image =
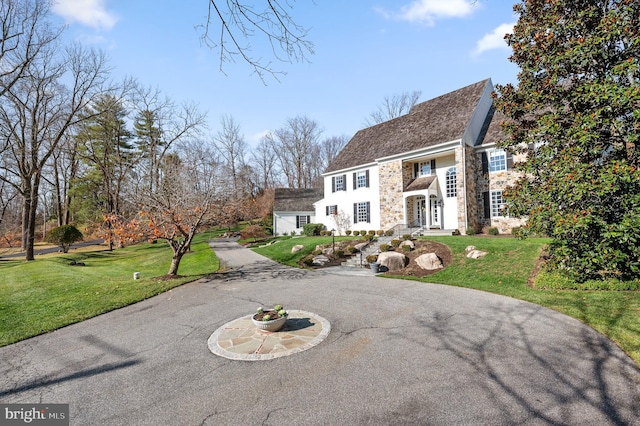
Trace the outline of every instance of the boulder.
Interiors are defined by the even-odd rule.
[[[469,252],[468,252],[466,256],[468,258],[474,259],[478,259],[487,255],[488,253],[483,251],[477,250],[473,250]]]
[[[293,254],[298,252],[304,248],[304,245],[296,245],[292,247],[291,252]]]
[[[408,262],[408,258],[404,254],[396,252],[388,251],[390,252],[383,252],[378,255],[377,262],[382,266],[386,267],[390,271],[397,271],[402,269],[406,266]]]
[[[361,243],[359,243],[354,246],[357,251],[360,252],[369,244],[365,242]]]
[[[415,244],[413,241],[409,240],[405,240],[401,242],[400,247],[407,246],[409,246],[413,251],[415,248]]]
[[[415,259],[416,263],[422,269],[427,270],[431,270],[442,269],[443,265],[441,259],[434,253],[425,253]]]
[[[465,248],[465,255],[466,255],[475,250],[476,250],[476,247],[472,245],[470,245]]]
[[[319,256],[314,256],[312,262],[315,265],[323,266],[325,264],[329,262],[330,262],[330,260],[327,256],[323,255],[317,255]]]

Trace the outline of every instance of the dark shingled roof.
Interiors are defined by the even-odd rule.
[[[327,173],[371,163],[377,158],[408,152],[462,138],[474,111],[489,82],[489,78],[471,85],[414,106],[408,114],[396,118],[358,131],[327,169]]]
[[[437,177],[435,176],[422,176],[424,177],[419,177],[410,182],[410,184],[403,190],[406,192],[420,190],[428,189]]]
[[[488,144],[495,143],[506,138],[506,135],[502,129],[500,125],[501,122],[506,120],[506,116],[500,112],[496,111],[493,107],[488,117],[491,121],[486,126],[486,132],[482,141],[482,145]],[[484,127],[482,131],[485,131]]]
[[[302,189],[280,188],[276,188],[274,192],[274,204],[273,211],[314,211],[314,208],[313,204],[323,198],[324,194],[323,189]]]

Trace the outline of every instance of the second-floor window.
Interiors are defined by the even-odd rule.
[[[489,152],[489,172],[494,172],[503,171],[507,169],[506,152],[500,149],[501,150],[493,150]]]
[[[414,174],[417,179],[419,177],[435,175],[436,163],[436,159],[426,161],[417,163],[414,164]]]
[[[327,216],[332,215],[336,215],[338,211],[337,209],[337,205],[329,205],[327,206],[326,207],[326,214]]]
[[[332,192],[342,191],[346,191],[346,175],[340,175],[332,177]]]
[[[353,173],[353,185],[354,189],[363,188],[369,187],[369,172],[370,171],[366,170],[365,171],[361,171]]]

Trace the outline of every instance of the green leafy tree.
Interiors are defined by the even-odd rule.
[[[526,0],[513,6],[519,18],[512,34],[505,36],[513,51],[510,60],[521,68],[518,85],[497,86],[496,106],[506,117],[502,125],[508,136],[502,145],[512,152],[525,154],[527,159],[518,165],[524,177],[506,193],[509,215],[528,218],[526,233],[543,233],[553,238],[550,247],[551,266],[563,270],[577,280],[602,277],[640,278],[640,175],[637,143],[640,127],[640,26],[640,2],[627,0]]]
[[[61,247],[64,253],[67,253],[69,249],[72,244],[78,241],[82,241],[83,237],[82,233],[78,229],[71,225],[64,225],[52,229],[46,236],[46,241],[50,243],[55,244]]]

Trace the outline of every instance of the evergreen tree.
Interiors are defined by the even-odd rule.
[[[640,176],[638,150],[638,137],[640,130],[640,26],[640,2],[633,0],[527,0],[513,6],[519,18],[513,32],[505,38],[514,51],[510,59],[521,68],[517,88],[512,85],[497,86],[496,106],[506,117],[503,126],[508,136],[502,145],[512,152],[526,154],[526,161],[519,164],[524,177],[506,194],[509,215],[528,217],[527,231],[551,236],[550,254],[551,266],[564,270],[578,280],[601,277],[640,278]]]

